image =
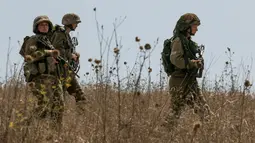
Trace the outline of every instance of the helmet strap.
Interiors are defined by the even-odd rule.
[[[189,30],[189,34],[191,35],[195,35],[192,33],[192,29],[190,25]]]

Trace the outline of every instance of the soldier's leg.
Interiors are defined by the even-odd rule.
[[[169,126],[173,126],[171,127],[177,126],[178,120],[180,118],[182,110],[184,106],[184,104],[183,100],[181,96],[182,96],[179,91],[177,91],[174,87],[170,89],[171,91],[170,90],[171,98],[170,113],[166,118],[166,122],[168,122]]]
[[[40,117],[38,118],[45,118],[49,112],[49,106],[48,108],[49,100],[49,99],[47,95],[48,94],[46,88],[47,83],[43,82],[46,80],[44,80],[40,77],[36,78],[35,78],[31,84],[33,84],[31,88],[31,90],[34,96],[36,97],[38,101],[37,102],[37,107],[33,110],[33,114],[36,118]]]
[[[35,113],[37,117],[41,118],[45,118],[47,114],[48,112],[49,114],[49,111],[47,107],[47,102],[44,100],[43,95],[37,98],[38,99],[37,106],[34,111],[34,113]]]
[[[75,76],[73,76],[71,82],[70,81],[71,86],[67,88],[67,90],[69,94],[74,96],[76,101],[77,102],[81,101],[85,101],[86,99],[84,92],[83,92],[81,87]]]
[[[54,128],[58,131],[60,131],[62,127],[63,116],[64,110],[64,105],[65,107],[64,102],[63,91],[61,82],[59,80],[55,79],[54,84],[52,84],[52,88],[51,89],[53,92],[52,96],[53,96],[52,100],[51,115],[51,116],[53,120],[53,128]]]
[[[198,84],[197,80],[195,80],[191,86],[190,84],[190,89],[193,96],[194,106],[194,112],[199,115],[199,116],[202,122],[203,120],[204,122],[205,117],[208,117],[211,113],[212,115],[212,112],[209,107],[209,106],[206,101],[203,95],[202,94],[201,90]]]
[[[185,96],[184,88],[184,84],[183,86],[182,83],[183,79],[181,78],[175,78],[171,77],[169,81],[170,93],[171,98],[170,113],[166,118],[166,122],[169,128],[172,128],[177,126],[178,120],[180,118],[182,110],[183,110],[185,103],[184,105],[184,101],[183,97]]]

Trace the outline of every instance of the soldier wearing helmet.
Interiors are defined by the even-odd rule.
[[[174,67],[174,71],[171,75],[169,79],[169,86],[171,98],[171,110],[170,114],[166,118],[165,122],[163,125],[171,129],[171,128],[176,127],[178,119],[180,118],[181,113],[184,108],[186,104],[191,108],[193,108],[194,112],[198,114],[202,122],[206,118],[212,113],[204,98],[198,85],[197,79],[197,69],[202,68],[203,70],[203,65],[201,60],[197,60],[196,56],[196,52],[198,47],[196,43],[190,39],[192,35],[193,37],[196,33],[200,24],[200,20],[195,14],[191,13],[186,13],[180,17],[176,24],[173,34],[171,45],[171,49],[170,60]]]
[[[48,16],[42,15],[44,16],[39,16],[34,19],[33,26],[33,32],[36,34],[42,34],[47,33],[52,30],[53,26],[52,22],[49,20]]]
[[[53,46],[57,48],[61,51],[61,56],[65,58],[69,63],[75,62],[79,62],[79,55],[80,54],[75,51],[74,50],[74,46],[72,42],[71,37],[69,33],[77,28],[78,24],[81,23],[80,17],[76,14],[72,13],[68,13],[64,15],[62,19],[62,23],[64,26],[62,27],[58,25],[55,26],[55,31],[52,36],[51,39]],[[82,101],[86,101],[86,99],[84,93],[81,88],[72,70],[71,72],[69,68],[65,68],[62,70],[66,72],[63,76],[64,83],[63,87],[69,94],[74,96],[76,100],[76,102]]]
[[[62,19],[62,24],[66,26],[67,28],[68,26],[71,30],[75,30],[79,23],[81,23],[80,17],[76,14],[72,13],[67,13],[69,14],[65,14]]]
[[[26,39],[23,44],[22,48],[22,52],[24,59],[25,63],[23,68],[24,70],[24,74],[26,81],[31,88],[33,94],[38,100],[38,107],[34,111],[37,117],[44,118],[48,115],[52,118],[53,128],[59,130],[61,127],[64,108],[64,101],[63,97],[62,84],[60,81],[59,65],[57,59],[59,55],[59,50],[50,49],[49,46],[51,43],[47,36],[48,32],[52,29],[52,23],[47,16],[43,15],[35,18],[33,24],[33,32],[36,34]]]

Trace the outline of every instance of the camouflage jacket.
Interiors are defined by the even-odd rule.
[[[196,59],[196,43],[191,40],[186,39],[182,40],[181,41],[180,37],[176,37],[171,44],[172,49],[171,50],[170,61],[171,61],[174,66],[175,64],[176,69],[196,69],[198,68],[197,64],[191,61],[192,59]],[[187,65],[186,67],[184,55],[184,50],[182,49],[185,49],[185,54],[187,58]]]
[[[25,62],[23,69],[24,69],[24,73],[25,77],[28,82],[32,80],[32,78],[36,76],[41,74],[45,74],[58,75],[56,60],[53,56],[53,52],[45,45],[38,40],[38,38],[42,38],[40,37],[45,35],[35,35],[33,36],[32,36],[26,41],[25,46],[23,50]]]
[[[73,48],[72,50],[72,45],[71,45],[72,43],[70,35],[66,32],[64,28],[57,25],[56,27],[57,27],[55,31],[52,35],[51,38],[51,42],[54,47],[60,51],[60,54],[64,59],[69,61],[70,62],[72,58]]]

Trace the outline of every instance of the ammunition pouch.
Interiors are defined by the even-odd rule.
[[[57,70],[57,66],[55,62],[56,60],[52,57],[46,57],[46,62],[48,64],[44,66],[47,66],[48,71],[45,71],[49,74],[55,74]]]
[[[26,83],[27,82],[31,82],[33,78],[34,77],[38,75],[39,73],[37,66],[35,63],[25,63],[23,67],[23,69]]]
[[[31,82],[34,77],[42,74],[47,74],[56,75],[57,71],[57,65],[55,63],[55,59],[52,57],[46,57],[45,59],[35,62],[29,63],[25,63],[23,67],[25,79],[26,82]]]

